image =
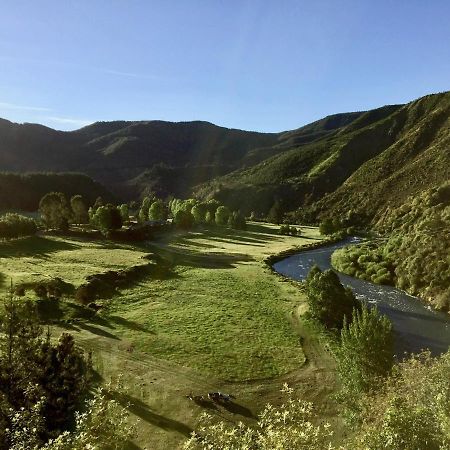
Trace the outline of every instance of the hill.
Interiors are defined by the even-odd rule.
[[[70,173],[32,173],[26,174],[0,173],[0,210],[12,210],[37,211],[40,199],[47,193],[53,191],[63,192],[69,199],[72,195],[81,194],[90,204],[94,203],[96,198],[100,196],[107,201],[115,201],[114,197],[107,189],[84,174]]]
[[[38,124],[18,124],[0,119],[0,167],[6,172],[53,172],[82,171],[122,195],[133,197],[145,189],[152,189],[161,195],[171,194],[179,182],[174,183],[174,173],[183,179],[187,190],[179,194],[186,195],[197,184],[241,167],[248,153],[252,150],[252,158],[258,158],[258,148],[270,147],[277,143],[278,135],[243,131],[224,128],[205,122],[187,122],[175,123],[159,121],[148,121],[130,122],[124,121],[98,122],[73,132],[56,131]],[[158,175],[157,181],[151,178],[155,170]]]
[[[321,218],[345,213],[352,210],[364,217],[365,222],[375,220],[387,206],[401,205],[407,197],[439,185],[450,178],[449,166],[450,120],[450,92],[423,97],[406,105],[387,106],[353,116],[353,120],[338,125],[332,130],[325,133],[322,129],[317,138],[301,141],[302,134],[293,132],[283,134],[279,140],[294,146],[249,168],[239,170],[216,179],[198,188],[197,193],[203,197],[213,196],[235,208],[239,207],[247,213],[252,210],[264,214],[278,198],[286,211],[296,211],[294,215],[297,219],[316,221]]]
[[[96,123],[72,132],[60,132],[37,124],[16,124],[0,119],[0,166],[4,171],[17,172],[82,172],[101,183],[123,200],[135,198],[151,190],[162,196],[174,195],[180,197],[195,195],[202,198],[214,197],[235,209],[266,214],[276,200],[280,201],[285,212],[290,212],[298,219],[314,222],[327,215],[346,214],[350,209],[362,216],[365,222],[377,219],[387,205],[393,206],[402,204],[408,196],[439,185],[449,178],[449,140],[450,92],[430,95],[404,105],[388,105],[369,111],[334,114],[295,130],[279,133],[261,133],[223,128],[207,122],[120,121]]]

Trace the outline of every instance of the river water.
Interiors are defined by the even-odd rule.
[[[357,297],[371,305],[376,305],[379,311],[389,317],[396,333],[396,353],[399,357],[405,352],[412,352],[416,353],[424,349],[429,349],[433,355],[438,355],[448,350],[450,343],[450,315],[433,310],[416,297],[410,295],[394,287],[375,284],[339,273],[340,280],[343,284],[351,287]],[[274,270],[287,277],[301,281],[305,279],[311,267],[316,264],[323,270],[331,268],[331,254],[338,248],[359,242],[358,238],[351,238],[336,244],[302,252],[286,258],[273,265]]]

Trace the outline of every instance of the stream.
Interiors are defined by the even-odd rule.
[[[434,356],[439,355],[447,351],[450,345],[450,315],[437,311],[426,305],[418,298],[410,295],[405,292],[394,287],[376,284],[339,273],[338,274],[343,284],[351,287],[357,298],[364,301],[370,305],[376,305],[379,311],[389,317],[392,322],[396,335],[396,343],[395,350],[398,357],[404,353],[417,353],[424,349],[429,349]],[[311,267],[316,264],[323,270],[331,268],[331,254],[338,248],[360,242],[359,238],[350,238],[339,243],[311,250],[303,251],[279,261],[273,265],[275,271],[287,277],[300,281],[305,279]]]

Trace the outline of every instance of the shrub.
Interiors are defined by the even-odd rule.
[[[37,230],[36,222],[32,219],[18,214],[12,213],[8,213],[0,217],[0,238],[9,239],[22,237],[29,236],[36,234]]]

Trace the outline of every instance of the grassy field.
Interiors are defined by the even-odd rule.
[[[15,284],[39,281],[59,277],[77,287],[83,282],[86,276],[111,270],[121,269],[142,263],[142,257],[146,252],[130,246],[113,244],[106,242],[90,242],[79,239],[36,236],[17,240],[0,242],[0,267],[3,289],[9,288],[10,280]]]
[[[138,350],[231,380],[261,379],[279,375],[299,367],[305,360],[296,335],[292,330],[286,317],[300,300],[298,290],[290,284],[279,282],[262,263],[263,257],[295,245],[300,245],[318,237],[315,230],[307,229],[305,238],[278,236],[275,227],[254,224],[246,231],[234,231],[215,228],[204,232],[194,232],[171,235],[150,246],[151,250],[160,254],[173,264],[173,269],[166,278],[145,280],[136,287],[123,291],[121,296],[114,299],[109,309],[110,313],[141,324],[146,329],[145,333],[121,325],[115,330],[121,337],[127,339]]]
[[[303,333],[295,312],[304,305],[305,299],[296,286],[275,276],[263,262],[265,256],[320,240],[317,229],[304,227],[302,237],[280,236],[275,225],[251,223],[245,232],[218,228],[166,234],[140,247],[49,237],[40,237],[0,245],[0,255],[4,280],[10,277],[16,282],[34,281],[57,276],[77,286],[89,275],[129,267],[143,262],[142,257],[149,253],[158,254],[164,261],[160,270],[153,271],[105,301],[106,307],[97,314],[66,299],[58,303],[48,301],[46,315],[59,319],[76,316],[82,320],[54,327],[54,334],[69,328],[81,345],[92,350],[95,366],[104,380],[124,374],[127,393],[117,393],[116,399],[131,411],[132,420],[137,422],[137,436],[129,449],[176,449],[195,427],[203,408],[186,399],[186,394],[204,395],[213,389],[235,394],[237,399],[230,408],[214,408],[210,411],[229,421],[251,421],[267,401],[274,403],[280,402],[279,390],[284,381],[295,387],[299,394],[316,401],[326,403],[334,381],[332,365],[322,353],[318,344],[309,340],[309,332]]]

